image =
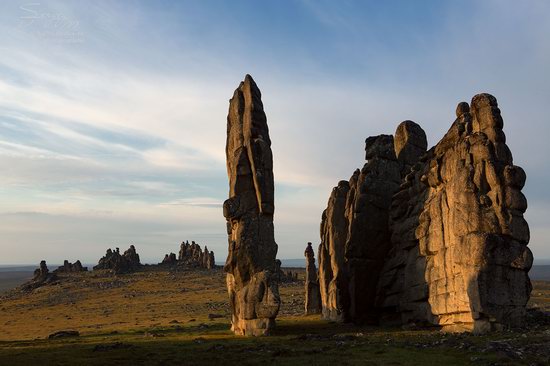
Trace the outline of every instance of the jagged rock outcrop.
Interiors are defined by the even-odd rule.
[[[527,207],[526,197],[520,192],[527,177],[521,168],[513,165],[512,155],[505,142],[502,117],[495,98],[488,94],[480,94],[473,97],[470,108],[464,101],[457,106],[457,118],[443,139],[423,157],[407,176],[392,204],[390,223],[392,234],[392,252],[386,264],[379,286],[379,303],[386,315],[385,320],[397,320],[401,323],[423,323],[439,326],[449,330],[468,330],[482,332],[506,325],[521,325],[531,288],[528,274],[533,258],[527,246],[529,239],[529,229],[523,215]]]
[[[169,262],[172,264],[209,269],[215,268],[215,261],[214,252],[208,250],[205,245],[204,252],[199,245],[193,241],[190,245],[188,241],[181,243],[180,248],[177,259],[174,254],[173,262]]]
[[[160,264],[163,265],[176,265],[177,263],[177,258],[174,252],[169,254],[165,254],[165,256]]]
[[[245,79],[235,91],[230,103],[227,121],[227,136],[226,153],[229,184],[229,199],[224,202],[223,210],[227,225],[229,247],[227,260],[224,269],[227,273],[227,284],[232,314],[232,330],[238,335],[266,335],[273,328],[280,305],[280,298],[278,289],[276,256],[277,248],[274,238],[273,216],[274,210],[274,188],[272,154],[266,116],[263,109],[260,90],[250,75],[246,75]]]
[[[313,314],[321,313],[321,302],[318,275],[315,262],[314,251],[311,243],[308,243],[304,254],[306,258],[306,267],[305,290],[305,315]]]
[[[21,288],[24,291],[29,291],[48,284],[55,283],[58,279],[58,278],[55,272],[49,272],[47,265],[45,260],[42,260],[38,268],[34,271],[33,278],[29,281],[22,285]]]
[[[112,249],[108,249],[105,256],[100,259],[97,265],[92,268],[95,270],[107,269],[113,271],[117,274],[134,272],[134,271],[138,270],[141,266],[139,255],[137,253],[134,245],[130,245],[130,248],[121,255],[118,247],[113,251]]]
[[[57,268],[54,272],[61,273],[74,273],[79,272],[88,271],[88,267],[83,267],[80,261],[81,260],[78,260],[74,263],[72,263],[67,260],[65,260],[63,265]]]
[[[214,253],[213,251],[209,251],[205,245],[204,254],[204,256],[203,267],[207,269],[213,269],[215,266],[215,258]]]
[[[457,106],[457,118],[449,131],[437,145],[426,152],[426,137],[420,126],[411,121],[405,121],[398,126],[394,139],[383,135],[366,139],[367,163],[360,172],[356,171],[349,181],[341,181],[332,193],[322,219],[319,274],[324,317],[333,320],[361,322],[379,320],[384,323],[404,324],[411,323],[438,326],[448,330],[463,330],[484,331],[497,328],[504,324],[516,325],[521,322],[531,288],[527,273],[532,265],[532,255],[528,248],[529,230],[523,216],[528,204],[521,191],[525,181],[525,174],[521,168],[513,165],[511,153],[506,145],[502,119],[495,97],[481,93],[472,99],[471,108],[464,102]]]

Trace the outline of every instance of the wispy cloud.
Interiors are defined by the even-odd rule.
[[[518,165],[524,166],[528,174],[527,199],[535,203],[526,215],[532,223],[532,241],[536,256],[550,257],[544,229],[550,222],[538,215],[550,207],[546,193],[549,180],[546,101],[550,98],[549,43],[550,5],[543,1],[507,4],[498,1],[457,3],[441,2],[371,5],[365,2],[314,2],[307,0],[271,3],[252,7],[247,1],[213,5],[200,1],[152,3],[142,2],[95,2],[83,7],[76,3],[49,1],[32,9],[41,14],[55,14],[65,22],[60,37],[43,32],[47,24],[36,19],[30,24],[20,3],[0,3],[0,166],[5,167],[0,175],[0,213],[7,215],[0,228],[0,251],[14,251],[13,262],[31,261],[20,247],[45,248],[39,255],[86,252],[86,260],[95,259],[108,243],[138,241],[150,258],[170,250],[168,246],[185,238],[201,237],[223,257],[226,249],[225,223],[219,207],[228,194],[224,152],[228,99],[245,73],[252,73],[262,90],[273,143],[276,190],[276,232],[280,257],[300,257],[305,242],[318,240],[318,224],[332,186],[364,164],[364,139],[370,135],[393,132],[400,120],[413,119],[425,128],[431,145],[438,141],[452,122],[456,103],[484,90],[495,94],[501,103],[508,141]]]

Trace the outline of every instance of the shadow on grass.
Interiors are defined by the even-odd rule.
[[[151,328],[121,333],[104,333],[64,339],[10,342],[0,342],[0,365],[217,365],[253,365],[266,363],[280,365],[385,365],[468,365],[473,359],[494,362],[493,355],[479,354],[447,347],[419,348],[416,344],[423,336],[434,337],[435,333],[425,334],[421,332],[404,332],[398,329],[382,329],[374,327],[359,327],[349,324],[340,324],[323,321],[313,317],[284,318],[277,322],[277,327],[269,337],[237,337],[232,334],[227,323],[217,322],[180,327]]]

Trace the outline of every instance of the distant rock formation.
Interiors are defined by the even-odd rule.
[[[70,262],[67,260],[65,260],[63,265],[57,268],[54,272],[59,273],[72,273],[79,272],[88,271],[88,267],[83,267],[79,259],[74,264]]]
[[[176,262],[175,254],[174,257],[175,262],[170,262],[170,264],[175,264],[185,266],[196,267],[200,268],[211,269],[215,268],[215,261],[214,252],[208,250],[205,245],[204,252],[199,245],[193,241],[190,245],[188,241],[181,243],[180,248]]]
[[[394,139],[383,135],[367,139],[367,162],[360,173],[356,171],[349,182],[342,181],[333,191],[321,223],[321,244],[319,248],[321,293],[324,317],[333,320],[361,322],[366,321],[399,324],[413,323],[436,326],[449,330],[468,330],[482,332],[508,325],[519,325],[532,289],[527,273],[532,265],[532,254],[528,248],[529,230],[523,215],[528,205],[521,191],[525,181],[525,171],[512,164],[512,155],[505,143],[502,118],[495,97],[481,93],[472,99],[471,108],[464,101],[457,106],[457,119],[440,142],[428,152],[425,134],[413,121],[405,121],[398,126]]]
[[[21,289],[25,291],[29,291],[42,286],[45,285],[56,282],[58,278],[55,272],[50,273],[45,260],[41,260],[39,267],[34,272],[32,279],[21,286]]]
[[[96,270],[106,269],[114,271],[116,274],[127,273],[133,272],[139,269],[141,266],[139,255],[137,253],[134,245],[130,245],[130,248],[121,255],[119,248],[116,248],[115,251],[108,249],[105,256],[100,259],[98,265],[94,266],[93,269]]]
[[[247,75],[235,91],[230,103],[227,121],[227,137],[226,152],[229,183],[229,199],[224,202],[223,209],[227,224],[229,248],[227,260],[224,269],[227,273],[227,283],[232,313],[232,330],[238,335],[266,335],[273,328],[280,304],[276,258],[277,248],[274,238],[273,216],[274,210],[274,187],[272,154],[267,122],[261,99],[261,93],[251,76]]]
[[[171,253],[169,254],[165,254],[165,256],[161,263],[159,264],[166,265],[176,265],[177,263],[177,259],[175,253]]]
[[[305,315],[313,314],[321,313],[321,302],[320,293],[317,270],[315,262],[314,251],[310,242],[307,245],[307,246],[304,254],[306,258],[306,268],[305,291]]]

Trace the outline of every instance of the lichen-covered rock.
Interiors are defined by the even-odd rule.
[[[275,258],[278,249],[274,239],[273,217],[274,209],[274,188],[272,154],[266,116],[263,109],[260,90],[250,75],[246,75],[245,79],[235,91],[230,103],[227,121],[227,136],[226,153],[229,184],[229,199],[224,202],[223,209],[227,224],[229,248],[227,260],[224,269],[227,273],[227,285],[232,313],[232,329],[237,335],[267,335],[274,325],[280,306]]]
[[[118,274],[123,273],[129,273],[138,270],[141,266],[139,255],[137,253],[134,245],[130,245],[130,248],[121,255],[118,247],[113,251],[112,249],[108,249],[105,256],[100,259],[97,265],[92,268],[95,270],[99,270],[104,269],[111,270]]]
[[[306,267],[305,290],[305,315],[313,314],[321,313],[321,302],[318,275],[315,262],[314,251],[311,243],[308,243],[304,254],[306,258]]]
[[[465,330],[482,332],[508,325],[521,325],[531,288],[528,272],[532,264],[532,255],[527,246],[529,239],[529,228],[523,216],[528,204],[521,190],[525,182],[525,172],[513,164],[511,152],[505,143],[502,120],[496,99],[488,94],[479,94],[472,99],[471,108],[464,101],[457,106],[457,118],[443,139],[423,157],[407,176],[393,200],[390,221],[392,248],[379,283],[378,304],[384,312],[384,322],[425,324],[439,326],[446,330],[457,331]]]

